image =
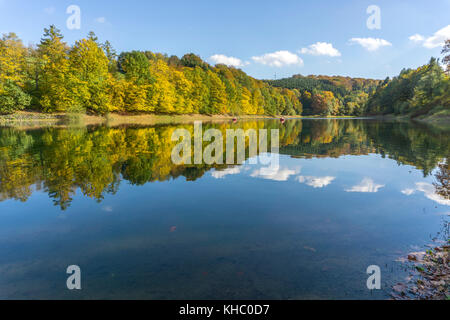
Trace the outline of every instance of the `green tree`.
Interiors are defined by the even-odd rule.
[[[125,74],[127,79],[135,82],[138,84],[142,84],[154,81],[150,72],[150,63],[148,59],[144,53],[139,51],[133,51],[122,53],[119,57],[119,70]]]
[[[442,61],[445,65],[446,63],[446,71],[449,76],[450,74],[450,39],[446,40],[444,47],[442,51],[442,54],[446,54],[443,59]]]
[[[11,80],[7,80],[3,83],[0,83],[0,114],[8,114],[13,113],[16,111],[22,110],[30,106],[31,96],[26,93],[17,85]]]
[[[180,61],[180,64],[186,67],[194,68],[198,66],[204,69],[208,67],[207,63],[204,62],[199,56],[192,53],[190,53],[183,56]]]
[[[118,70],[118,66],[117,57],[118,59],[117,53],[108,40],[103,44],[101,46],[108,60],[108,69],[110,73],[115,74]]]

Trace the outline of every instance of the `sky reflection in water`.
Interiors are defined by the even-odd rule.
[[[307,299],[311,298],[354,299],[364,298],[385,299],[389,291],[388,286],[407,274],[395,260],[407,252],[430,243],[450,212],[450,201],[438,195],[434,185],[437,164],[449,155],[449,132],[417,125],[360,120],[288,121],[284,127],[275,121],[266,121],[211,125],[222,130],[229,128],[280,128],[280,167],[276,170],[246,163],[240,166],[173,166],[170,162],[170,137],[175,127],[128,128],[50,129],[27,131],[0,128],[0,298],[64,298],[221,299]],[[80,293],[67,291],[65,269],[73,263],[82,268],[83,289]],[[366,287],[366,268],[374,264],[382,268],[383,290],[371,293]]]

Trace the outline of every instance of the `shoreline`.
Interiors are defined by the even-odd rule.
[[[399,259],[410,270],[410,274],[405,281],[399,282],[392,287],[391,298],[394,300],[450,300],[450,240],[447,239],[447,243],[442,245],[434,246],[426,251],[409,253],[407,257]]]
[[[307,120],[332,119],[360,119],[375,120],[400,121],[410,121],[439,126],[450,126],[450,117],[441,117],[443,118],[429,117],[412,119],[406,116],[385,115],[383,116],[289,116],[249,115],[231,116],[233,115],[208,115],[196,114],[174,115],[148,114],[126,114],[112,113],[107,115],[81,114],[57,113],[44,113],[32,111],[20,111],[13,114],[5,115],[0,115],[0,127],[35,128],[50,127],[85,126],[91,126],[106,125],[112,127],[137,125],[146,126],[168,124],[183,124],[192,123],[196,121],[213,122],[226,122],[235,119],[242,121],[261,120],[279,120],[280,118],[289,119]]]
[[[124,114],[112,113],[104,116],[100,115],[80,114],[54,113],[45,113],[29,111],[22,111],[7,115],[0,115],[0,126],[15,127],[37,128],[50,126],[55,127],[65,127],[69,125],[91,126],[100,125],[107,125],[113,127],[127,125],[144,125],[175,124],[192,123],[196,121],[215,122],[221,122],[230,121],[234,119],[249,121],[250,120],[279,120],[281,117],[287,119],[372,119],[372,117],[334,116],[325,117],[323,116],[287,116],[247,115],[236,116],[226,115],[206,115],[198,114],[176,115],[138,114]]]
[[[391,120],[398,121],[410,121],[428,124],[435,125],[446,125],[450,126],[450,116],[443,116],[439,117],[435,115],[425,116],[414,118],[412,118],[407,115],[398,115],[389,114],[385,115],[380,115],[368,116],[372,119],[375,119],[393,121]]]

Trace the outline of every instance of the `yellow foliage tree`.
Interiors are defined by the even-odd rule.
[[[24,86],[26,79],[24,72],[25,70],[26,59],[27,49],[23,45],[22,41],[18,39],[17,35],[13,33],[8,34],[3,36],[0,40],[0,83],[4,83],[8,80],[13,82],[22,87]]]
[[[70,71],[77,80],[76,83],[78,86],[74,100],[79,102],[87,109],[95,112],[102,113],[113,111],[115,109],[111,104],[111,98],[107,93],[108,80],[109,76],[108,67],[109,61],[104,52],[93,39],[83,39],[76,42],[69,54],[70,67]]]

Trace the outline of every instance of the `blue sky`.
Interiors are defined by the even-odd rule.
[[[440,57],[442,39],[450,36],[450,0],[421,1],[417,0],[347,0],[337,1],[333,0],[241,1],[230,0],[224,1],[203,0],[177,1],[130,0],[126,1],[106,0],[87,1],[83,0],[0,0],[0,33],[15,31],[26,43],[37,43],[41,37],[43,28],[53,23],[61,29],[67,42],[71,43],[83,37],[91,30],[96,32],[101,41],[109,40],[118,52],[129,50],[148,50],[181,56],[189,52],[197,53],[210,63],[223,62],[239,66],[247,73],[257,78],[287,77],[296,74],[318,74],[376,78],[396,75],[405,67],[417,67],[427,62],[431,56]],[[81,30],[69,30],[65,24],[70,15],[65,12],[69,5],[78,5],[81,10]],[[367,21],[371,15],[366,12],[370,5],[378,5],[381,15],[381,29],[368,29]]]

